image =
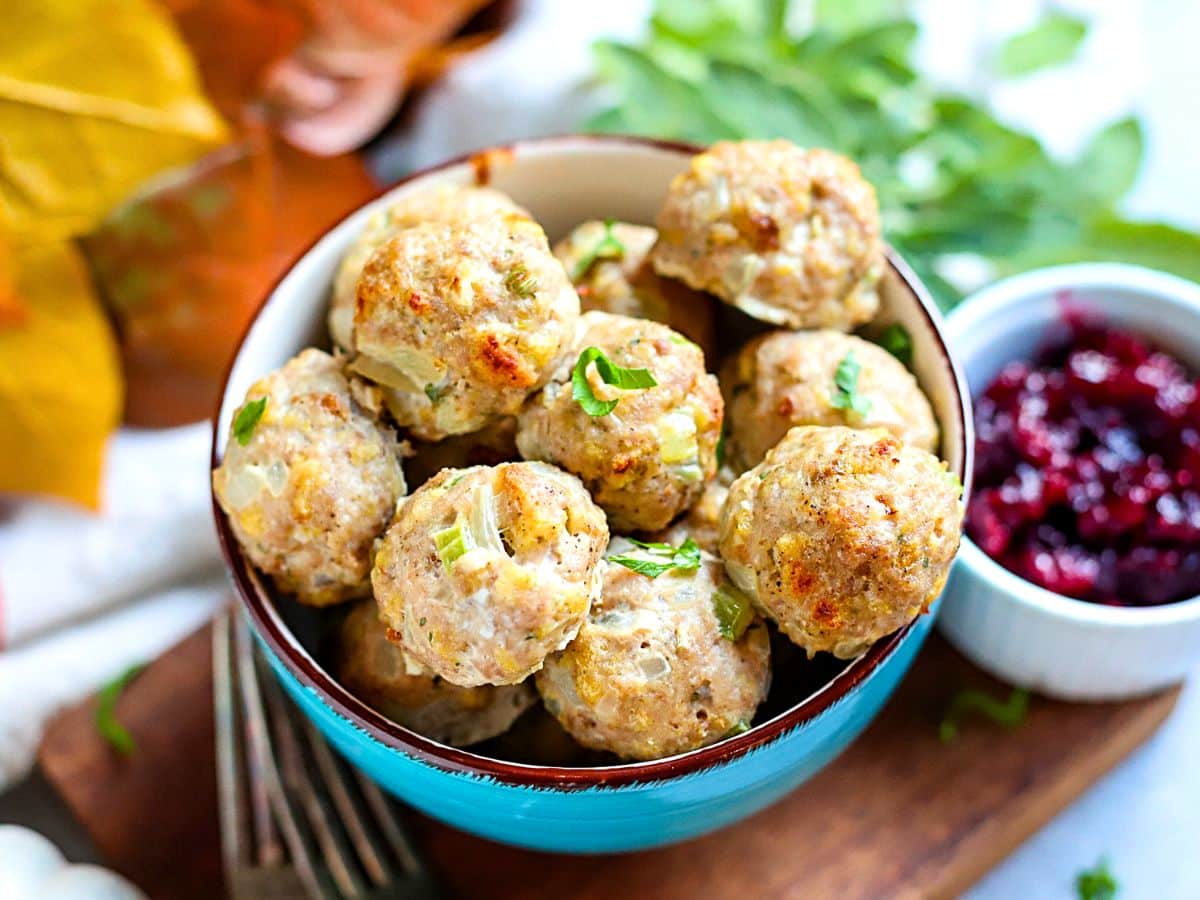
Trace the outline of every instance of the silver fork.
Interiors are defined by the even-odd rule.
[[[266,671],[242,614],[231,608],[215,620],[213,640],[218,792],[224,870],[232,900],[323,900],[403,898],[407,900],[434,900],[441,895],[387,798],[372,783],[338,757],[311,724],[300,715]]]

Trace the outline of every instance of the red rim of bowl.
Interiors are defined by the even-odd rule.
[[[765,745],[822,713],[867,679],[908,638],[914,622],[879,641],[816,692],[784,712],[742,734],[696,750],[658,760],[599,767],[558,767],[510,762],[439,744],[382,716],[345,689],[319,665],[288,629],[260,578],[247,563],[213,494],[212,506],[219,543],[237,593],[259,636],[302,687],[314,692],[325,706],[379,743],[444,771],[489,778],[503,783],[540,788],[577,789],[661,781],[711,768]],[[588,142],[658,148],[693,155],[704,150],[697,145],[632,136],[567,134],[517,141],[465,154],[411,174],[376,194],[382,196],[409,182],[469,162],[478,173],[486,173],[488,156],[563,144]],[[910,267],[889,247],[887,254],[889,265],[918,303],[949,369],[960,416],[960,477],[964,486],[964,504],[969,496],[971,443],[963,376],[948,349],[930,295]],[[212,423],[211,467],[216,468],[220,461],[217,430],[231,374],[251,328],[296,264],[357,209],[320,234],[275,281],[243,331],[226,370]]]

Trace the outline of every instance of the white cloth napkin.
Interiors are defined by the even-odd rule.
[[[89,694],[132,664],[147,662],[206,620],[230,592],[221,570],[212,519],[208,477],[209,424],[158,431],[122,430],[109,444],[103,482],[103,512],[98,515],[52,501],[25,501],[0,528],[0,759],[0,789],[23,776],[32,763],[46,722],[58,709]]]

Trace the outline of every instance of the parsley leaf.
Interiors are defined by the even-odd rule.
[[[123,756],[132,755],[136,748],[133,738],[128,731],[115,717],[115,708],[118,700],[130,682],[145,668],[144,664],[137,664],[128,668],[100,690],[94,718],[94,724],[99,734],[111,747]]]
[[[740,639],[753,620],[754,612],[750,600],[743,592],[728,581],[723,581],[712,594],[713,607],[718,623],[718,629],[723,638],[735,642]]]
[[[238,443],[242,446],[246,446],[249,442],[254,431],[264,412],[268,398],[262,397],[258,399],[247,402],[239,411],[235,417],[233,424],[233,434]]]
[[[610,219],[604,221],[604,234],[596,244],[579,259],[572,271],[571,278],[574,283],[582,279],[596,262],[601,259],[622,259],[627,249],[613,232],[614,220]]]
[[[996,66],[1000,74],[1011,77],[1025,75],[1043,68],[1068,62],[1074,55],[1087,32],[1087,25],[1083,20],[1058,12],[1053,12],[1032,28],[1008,39],[1000,48]]]
[[[701,552],[699,546],[689,536],[678,548],[666,543],[654,542],[642,542],[631,538],[627,539],[642,553],[619,554],[607,557],[608,561],[615,563],[652,579],[672,570],[691,571],[698,569],[701,561]]]
[[[1055,159],[1030,133],[1002,124],[982,101],[949,93],[917,71],[912,61],[920,30],[895,0],[821,0],[803,5],[785,0],[727,0],[702,4],[689,0],[656,0],[648,34],[633,45],[603,40],[595,48],[596,69],[616,104],[591,117],[585,128],[709,144],[717,140],[788,138],[805,146],[826,146],[856,161],[878,195],[887,239],[947,310],[986,281],[1044,265],[1101,259],[1140,264],[1200,281],[1200,235],[1162,223],[1129,221],[1121,216],[1121,205],[1144,158],[1141,126],[1129,118],[1102,128],[1076,160]],[[1084,36],[1085,23],[1056,13],[1005,44],[997,60],[1006,71],[1024,72],[1071,56]]]
[[[861,366],[853,351],[848,351],[837,367],[834,378],[836,392],[830,400],[830,405],[837,409],[850,409],[861,416],[869,415],[871,407],[870,399],[858,392],[858,382],[861,371]]]
[[[658,384],[652,373],[646,368],[625,368],[615,365],[598,347],[590,346],[581,353],[572,373],[572,396],[589,416],[597,417],[608,415],[618,404],[618,399],[603,401],[596,397],[587,378],[587,369],[590,364],[595,363],[597,371],[604,383],[625,390],[635,390],[653,387]]]
[[[974,690],[962,690],[954,696],[939,726],[939,738],[944,743],[950,743],[957,739],[959,728],[959,721],[964,714],[971,712],[977,713],[1004,727],[1011,729],[1023,723],[1027,715],[1029,699],[1029,692],[1022,688],[1014,688],[1007,701],[1001,701],[983,692]]]
[[[898,323],[892,323],[880,335],[878,343],[907,367],[911,367],[913,352],[913,344],[911,336],[904,326]]]
[[[1079,900],[1115,900],[1119,886],[1109,868],[1107,859],[1102,857],[1091,869],[1084,870],[1078,873],[1075,881],[1076,889]]]

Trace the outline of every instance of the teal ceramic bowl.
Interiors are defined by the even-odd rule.
[[[706,748],[647,763],[562,766],[540,765],[488,753],[488,748],[456,749],[436,743],[388,720],[341,687],[320,662],[317,615],[275,594],[245,561],[219,508],[214,504],[217,529],[234,584],[276,677],[303,711],[346,758],[395,796],[433,817],[490,839],[536,849],[565,852],[615,852],[646,848],[690,838],[735,822],[781,798],[825,766],[871,722],[906,672],[932,626],[931,614],[884,639],[849,664],[800,663],[799,676],[776,668],[775,688],[751,730]],[[507,192],[536,216],[553,240],[584,219],[608,218],[652,224],[670,179],[685,167],[695,148],[627,138],[582,136],[533,140],[483,152],[415,175],[325,234],[289,271],[266,300],[243,339],[227,379],[214,437],[213,466],[220,460],[231,416],[251,383],[308,345],[326,345],[324,319],[331,281],[340,256],[373,210],[391,198],[438,183],[488,183]],[[943,341],[940,315],[910,270],[893,254],[883,285],[883,309],[873,328],[900,321],[914,338],[916,374],[942,425],[942,454],[968,487],[972,444],[968,390]],[[740,324],[728,319],[721,330],[736,331]]]

